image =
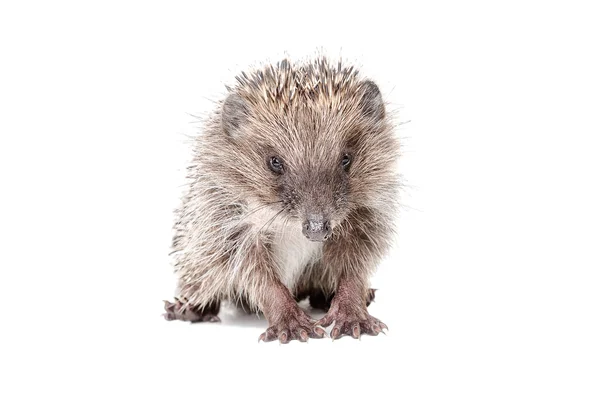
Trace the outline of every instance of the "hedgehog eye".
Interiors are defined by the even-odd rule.
[[[280,158],[276,157],[271,157],[269,161],[269,168],[275,173],[279,174],[283,173],[283,162]]]
[[[341,164],[343,168],[347,170],[352,161],[352,157],[350,154],[346,153],[343,157],[341,161]]]

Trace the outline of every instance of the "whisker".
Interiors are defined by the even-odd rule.
[[[260,234],[264,228],[270,226],[270,224],[286,209],[285,207],[279,211],[268,221],[259,229],[258,233],[260,236]]]
[[[270,205],[278,204],[284,202],[281,200],[278,201],[270,202],[259,206],[247,213],[239,220],[237,225],[235,226],[239,226],[240,223],[247,218],[258,211],[267,207]]]

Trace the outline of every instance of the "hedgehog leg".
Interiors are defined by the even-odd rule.
[[[387,329],[387,325],[369,314],[366,307],[366,296],[371,294],[361,284],[354,279],[346,276],[340,280],[335,296],[331,303],[331,307],[325,316],[316,323],[320,326],[325,327],[335,324],[330,332],[330,337],[334,340],[346,335],[351,336],[356,339],[360,338],[362,334],[377,335]]]
[[[320,289],[315,289],[310,293],[309,300],[310,304],[313,308],[322,310],[327,311],[330,309],[332,300],[335,295],[334,293],[327,295]],[[366,299],[366,305],[368,306],[374,301],[376,289],[368,289]]]
[[[170,321],[175,320],[188,321],[193,323],[196,322],[216,322],[220,321],[218,315],[220,308],[220,300],[215,300],[203,307],[191,305],[188,301],[183,298],[181,300],[175,297],[175,302],[164,301],[165,312],[163,315],[166,320]]]
[[[299,307],[293,296],[287,288],[280,281],[272,281],[265,298],[268,296],[269,300],[262,300],[260,304],[263,312],[269,323],[269,326],[265,332],[260,335],[259,341],[267,342],[277,340],[281,343],[287,343],[291,340],[297,340],[301,342],[307,342],[309,338],[323,338],[326,334],[324,329],[314,326],[315,321]]]
[[[269,342],[277,340],[281,343],[287,343],[293,340],[297,340],[301,342],[307,342],[309,338],[323,338],[326,334],[325,330],[314,325],[315,321],[299,307],[294,295],[287,286],[282,283],[277,274],[277,266],[273,259],[270,248],[267,244],[253,244],[245,250],[243,262],[238,265],[238,276],[234,287],[239,291],[243,291],[243,295],[251,305],[261,311],[268,322],[268,327],[259,337],[259,341]],[[246,280],[252,280],[251,284]]]

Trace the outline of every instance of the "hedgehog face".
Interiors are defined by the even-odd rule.
[[[304,89],[298,85],[299,78],[290,79],[295,82],[292,96],[283,97],[275,91],[281,84],[267,85],[265,90],[244,86],[230,93],[223,105],[221,116],[223,129],[235,161],[236,184],[244,186],[247,194],[262,204],[273,203],[277,205],[276,212],[290,220],[289,227],[301,227],[304,235],[311,241],[326,241],[335,231],[336,227],[349,220],[348,214],[353,210],[386,203],[385,189],[392,187],[395,182],[391,168],[397,147],[385,115],[384,105],[378,88],[373,82],[356,80],[353,74],[335,90],[313,84]],[[260,84],[268,84],[268,80],[263,77]]]
[[[340,223],[346,215],[348,208],[348,200],[350,196],[350,177],[349,172],[352,160],[352,154],[347,151],[341,151],[337,157],[334,149],[327,156],[317,152],[311,154],[302,148],[286,155],[275,155],[269,156],[266,162],[266,166],[272,174],[274,192],[279,199],[286,213],[290,216],[301,221],[302,232],[310,241],[324,241],[330,237],[334,227]]]

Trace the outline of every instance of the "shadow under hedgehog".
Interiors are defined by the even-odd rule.
[[[202,133],[195,141],[193,164],[188,168],[189,188],[178,211],[173,244],[178,287],[175,303],[165,302],[166,320],[217,321],[221,300],[230,300],[265,315],[270,325],[258,340],[286,342],[326,336],[324,328],[335,323],[330,333],[333,340],[347,334],[357,339],[362,334],[376,335],[388,327],[368,313],[367,308],[375,293],[368,286],[370,276],[391,245],[398,204],[399,176],[395,170],[400,147],[376,83],[362,77],[354,67],[318,58],[305,62],[293,63],[286,60],[238,75],[236,84],[228,89],[228,95],[205,122]],[[312,305],[328,311],[322,319],[315,321],[299,308],[297,301],[308,297]]]

